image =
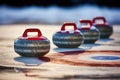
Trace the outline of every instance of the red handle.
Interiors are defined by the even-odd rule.
[[[68,26],[73,26],[75,31],[77,28],[76,24],[74,23],[64,23],[61,28],[61,30],[65,30],[65,27]]]
[[[93,22],[94,24],[96,20],[101,20],[105,23],[104,24],[106,23],[106,19],[103,17],[95,17],[93,20]]]
[[[90,27],[92,26],[92,21],[90,20],[80,20],[80,23],[89,23]]]
[[[92,21],[90,20],[80,20],[80,23],[87,23],[91,26],[86,28],[81,28],[81,30],[89,30],[92,25]]]
[[[38,37],[42,36],[42,34],[40,30],[36,28],[28,28],[30,29],[26,29],[23,34],[22,37],[27,37],[27,33],[30,32],[37,32],[38,33]]]

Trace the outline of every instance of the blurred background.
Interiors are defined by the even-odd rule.
[[[110,24],[120,24],[120,9],[119,0],[0,0],[0,23],[1,25],[6,24],[22,24],[27,23],[32,24],[30,23],[47,24],[62,24],[65,22],[77,22],[81,19],[93,19],[93,17],[100,16],[104,16]]]

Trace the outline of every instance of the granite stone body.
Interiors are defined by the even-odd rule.
[[[108,38],[112,35],[113,31],[113,27],[107,23],[105,18],[103,17],[95,17],[93,20],[94,25],[98,30],[99,28],[100,34],[100,38]],[[96,22],[99,20],[103,21],[101,23],[99,22],[100,23]]]
[[[60,31],[56,32],[53,36],[53,42],[57,47],[62,48],[75,48],[80,46],[83,42],[83,37],[82,33],[78,30],[77,29],[76,24],[74,23],[64,23],[66,24],[62,24],[64,25],[62,26]],[[69,31],[65,30],[65,27],[72,27],[73,25],[74,29],[74,30]]]
[[[78,29],[83,33],[84,38],[84,42],[85,44],[90,43],[95,43],[99,38],[99,34],[100,34],[98,29],[93,26],[92,25],[92,21],[88,20],[80,20],[80,25],[78,25]],[[82,27],[83,22],[84,24],[88,24],[90,26],[86,27]]]
[[[39,29],[33,28],[29,28],[31,29],[26,29],[22,36],[23,37],[20,37],[14,41],[14,48],[15,52],[19,54],[20,56],[29,57],[39,57],[44,55],[48,53],[50,49],[50,42],[46,37],[42,36],[41,31]],[[31,37],[26,34],[29,32],[36,32],[39,34],[37,36],[33,36]]]

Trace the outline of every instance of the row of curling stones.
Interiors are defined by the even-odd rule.
[[[103,17],[96,17],[93,19],[93,23],[96,28],[100,31],[100,38],[108,38],[112,35],[113,31],[113,27],[107,23],[106,19]]]
[[[90,20],[80,20],[77,26],[78,27],[78,31],[79,30],[83,33],[84,41],[85,44],[88,43],[86,44],[90,43],[91,43],[91,44],[96,42],[100,37],[100,34],[98,29],[92,25],[92,21]]]
[[[23,34],[23,35],[17,38],[14,42],[14,48],[15,52],[22,56],[27,57],[39,57],[44,55],[49,52],[50,48],[50,42],[46,37],[42,36],[42,34],[40,30],[36,28],[28,28],[30,29],[26,29]],[[27,34],[31,32],[37,32],[37,36],[31,36]]]
[[[67,23],[63,24],[60,31],[56,32],[53,36],[53,43],[57,46],[61,48],[75,48],[81,45],[83,42],[84,40],[84,43],[93,43],[99,39],[99,34],[100,34],[100,38],[109,38],[109,36],[113,33],[113,29],[112,26],[108,25],[106,22],[105,18],[103,17],[97,17],[93,19],[94,26],[91,25],[93,25],[91,21],[89,20],[80,20],[80,25],[78,25],[78,29],[75,23]],[[49,52],[50,48],[50,42],[46,37],[42,36],[42,34],[40,30],[35,28],[29,28],[31,29],[26,29],[22,36],[18,38],[18,39],[14,41],[14,48],[15,52],[22,56],[29,57],[37,57],[42,56]],[[36,36],[28,36],[28,32],[36,32],[39,34]],[[74,30],[69,31],[65,29],[66,27],[67,26],[73,26],[74,28]],[[83,25],[84,27],[81,26]],[[87,27],[86,25],[87,23]],[[100,31],[100,33],[98,32]],[[99,31],[98,30],[99,28]]]
[[[64,23],[61,28],[61,30],[55,33],[52,38],[53,42],[57,47],[62,48],[75,48],[81,45],[82,44],[84,39],[83,40],[83,35],[82,34],[77,28],[76,24],[74,23]],[[72,27],[75,29],[73,30],[66,30],[66,27]]]

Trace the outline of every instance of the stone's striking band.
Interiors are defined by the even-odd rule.
[[[92,21],[88,20],[80,20],[80,25],[77,26],[79,30],[83,33],[84,39],[84,43],[95,43],[99,38],[99,34],[100,34],[98,29],[93,26],[92,25]],[[83,25],[81,24],[87,24],[87,28],[86,25],[83,27],[82,28]]]
[[[27,57],[38,57],[42,56],[46,54],[50,51],[50,42],[46,37],[42,36],[42,34],[40,30],[35,28],[29,28],[31,29],[26,29],[22,36],[23,37],[20,37],[14,41],[14,48],[15,52],[22,56]],[[39,34],[37,36],[33,36],[31,37],[27,35],[28,33],[29,32],[36,32]]]
[[[95,17],[93,20],[94,25],[98,30],[99,28],[100,34],[100,38],[108,38],[112,35],[113,31],[113,27],[107,23],[105,18],[103,17]]]
[[[82,33],[78,30],[77,29],[76,24],[74,23],[64,23],[61,28],[61,31],[56,32],[53,36],[52,39],[53,37],[53,43],[60,48],[75,48],[79,46],[83,43],[83,37]],[[74,28],[74,30],[69,31],[65,30],[66,25],[67,26],[73,26]]]

